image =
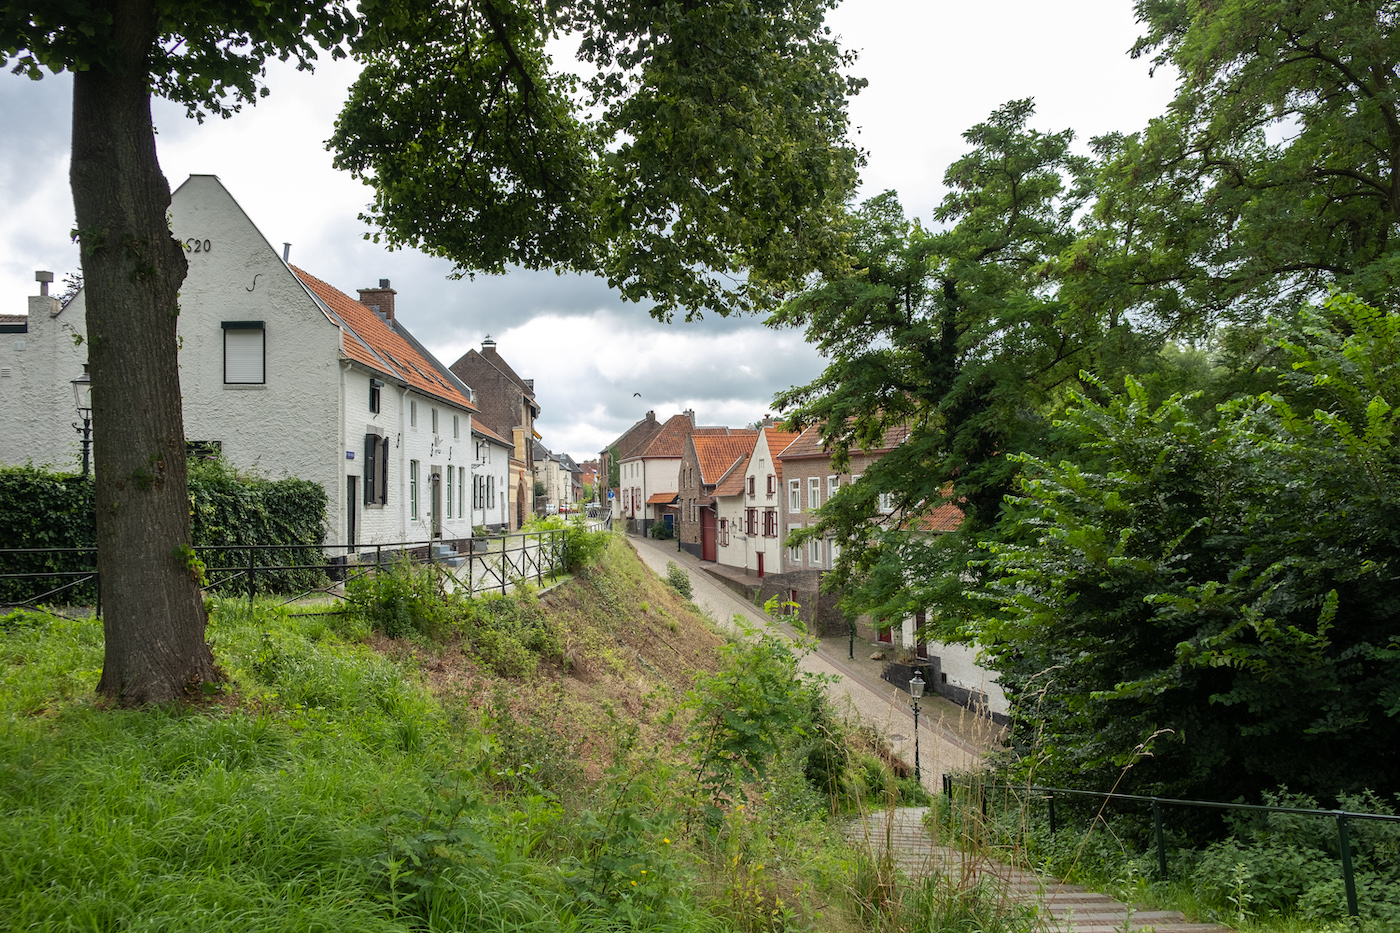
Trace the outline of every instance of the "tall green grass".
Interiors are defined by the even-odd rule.
[[[714,821],[696,820],[695,761],[686,761],[684,747],[643,747],[635,721],[641,712],[682,732],[693,715],[672,684],[638,686],[637,694],[592,714],[608,758],[602,780],[586,781],[580,737],[542,706],[567,702],[555,646],[530,647],[543,610],[523,597],[474,606],[470,618],[449,620],[450,644],[434,644],[431,625],[385,655],[366,646],[372,622],[361,614],[302,617],[267,603],[215,601],[208,635],[230,683],[200,704],[136,710],[99,709],[94,692],[102,661],[102,627],[98,621],[21,612],[0,619],[0,930],[358,931],[539,930],[552,933],[861,930],[852,850],[842,839],[838,804],[870,780],[854,770],[864,751],[827,748],[846,733],[790,673],[761,680],[772,691],[801,690],[787,717],[800,725],[759,749],[770,763],[738,771],[724,793],[702,801],[720,814]],[[568,625],[593,676],[641,685],[645,668],[627,669],[618,630],[644,627],[635,607],[642,601],[677,603],[621,542],[612,541],[577,579],[596,618],[570,617]],[[476,659],[481,692],[440,700],[423,681],[418,660],[450,649]],[[504,675],[492,682],[482,631],[505,632],[540,658],[539,684]],[[894,926],[883,916],[867,917],[869,929],[937,931],[919,907]],[[731,676],[743,676],[740,651]],[[736,718],[735,729],[759,726]]]

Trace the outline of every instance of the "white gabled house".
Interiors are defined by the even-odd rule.
[[[782,494],[782,465],[776,456],[798,435],[778,431],[770,425],[763,425],[759,431],[747,459],[733,468],[718,484],[713,494],[716,505],[718,531],[717,562],[745,570],[760,578],[783,571]]]
[[[484,425],[473,421],[473,479],[469,517],[474,528],[481,527],[492,533],[502,533],[511,531],[510,483],[511,473],[511,459],[514,453],[514,443],[507,440]]]
[[[190,443],[218,448],[233,466],[274,478],[293,476],[322,483],[328,495],[327,544],[335,547],[438,538],[446,542],[470,538],[473,524],[467,498],[474,486],[473,392],[412,337],[395,316],[394,292],[386,279],[353,298],[286,262],[213,175],[194,175],[172,194],[171,230],[186,245],[190,268],[181,289],[178,326],[185,434]],[[30,298],[28,320],[5,315],[0,343],[0,463],[76,467],[78,444],[71,380],[80,374],[85,357],[85,296],[81,290],[65,307],[43,295]]]

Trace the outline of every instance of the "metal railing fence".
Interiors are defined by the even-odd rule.
[[[259,593],[289,595],[288,604],[317,592],[340,597],[339,587],[347,581],[403,560],[439,568],[451,588],[472,595],[498,591],[505,594],[519,580],[542,584],[545,577],[567,569],[567,538],[563,529],[464,539],[465,552],[440,552],[440,540],[386,542],[372,545],[259,545],[237,544],[202,545],[192,549],[204,565],[207,592],[245,594],[250,601]],[[101,584],[96,547],[0,549],[0,608],[9,609],[51,604],[92,604],[101,616]],[[15,569],[26,565],[45,569]]]
[[[963,784],[971,797],[976,797],[984,816],[988,813],[989,791],[1005,791],[1043,797],[1047,805],[1049,829],[1053,836],[1057,828],[1055,796],[1095,798],[1106,801],[1121,801],[1150,806],[1153,815],[1155,846],[1159,871],[1163,880],[1167,879],[1168,869],[1163,816],[1163,807],[1175,807],[1281,813],[1329,818],[1336,822],[1340,866],[1346,894],[1348,915],[1359,918],[1359,911],[1348,823],[1353,820],[1370,820],[1400,824],[1400,815],[1367,813],[1334,809],[1307,808],[1148,796],[1031,785],[993,784],[971,780]],[[960,784],[951,773],[943,775],[943,791],[950,801],[955,800],[954,791]]]

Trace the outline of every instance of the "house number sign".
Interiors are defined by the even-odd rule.
[[[193,253],[210,252],[212,247],[210,239],[204,239],[192,238],[185,241],[186,248]]]

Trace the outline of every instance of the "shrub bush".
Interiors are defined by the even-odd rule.
[[[688,600],[693,598],[693,589],[688,573],[674,562],[667,562],[667,584],[681,596]]]
[[[346,585],[346,597],[351,607],[364,618],[371,628],[390,638],[408,637],[415,634],[433,637],[443,634],[451,623],[453,612],[442,590],[435,570],[405,557],[387,566],[351,579]]]

